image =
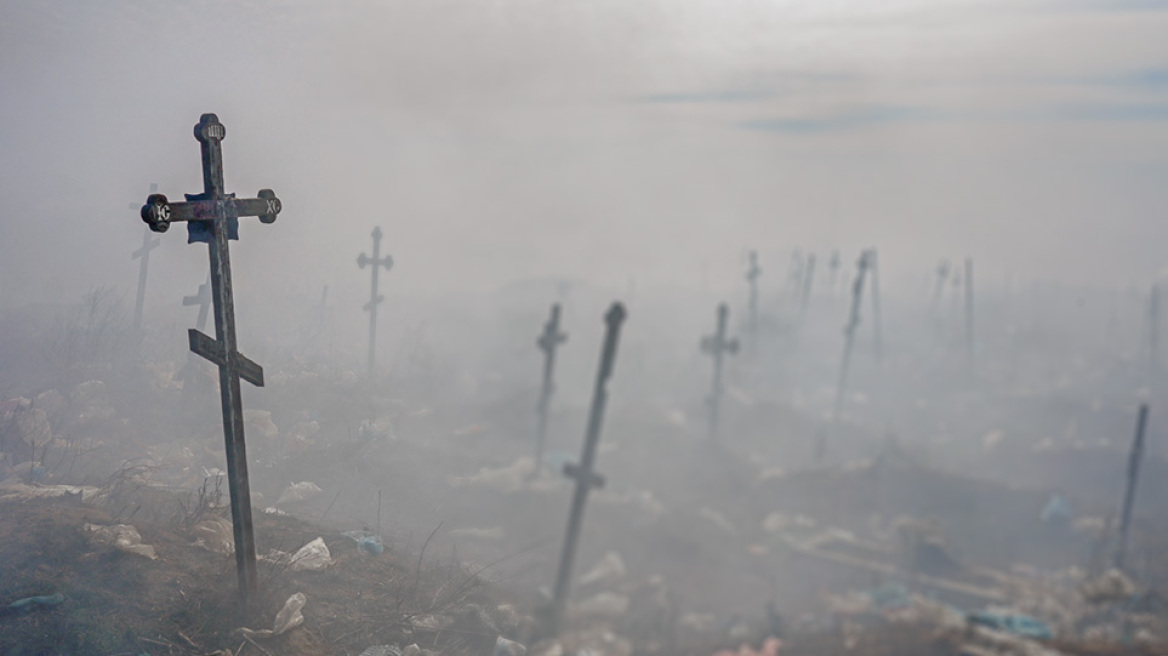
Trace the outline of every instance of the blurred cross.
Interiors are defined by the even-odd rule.
[[[151,236],[151,231],[147,228],[144,233],[142,246],[132,254],[132,259],[139,259],[140,263],[138,283],[135,307],[135,328],[141,329],[145,295],[149,264],[149,252],[160,245],[160,240]],[[154,194],[158,187],[157,183],[150,183],[150,194]],[[137,211],[140,207],[135,204],[130,204],[129,209]]]
[[[708,435],[711,440],[715,440],[718,436],[720,403],[723,392],[722,375],[724,354],[736,354],[739,346],[737,338],[727,339],[726,330],[729,311],[727,304],[723,303],[717,307],[716,332],[711,336],[704,337],[701,341],[700,346],[701,351],[712,356],[714,365],[712,388],[711,394],[707,401],[709,408],[709,420]]]
[[[544,354],[544,367],[541,391],[537,407],[537,421],[536,450],[533,477],[537,477],[542,469],[542,461],[546,438],[546,433],[550,401],[554,391],[554,373],[555,357],[558,346],[566,341],[568,335],[560,331],[561,307],[559,303],[554,303],[551,308],[550,316],[537,340],[537,345]]]
[[[392,257],[387,254],[384,258],[380,258],[380,243],[383,235],[380,227],[375,227],[371,235],[373,240],[372,257],[368,257],[363,253],[359,256],[357,261],[360,268],[364,269],[368,264],[372,267],[371,278],[371,299],[363,308],[370,313],[370,320],[368,354],[368,378],[371,383],[375,379],[375,354],[377,307],[384,300],[384,296],[378,294],[379,273],[382,267],[389,271],[393,266],[394,262]]]

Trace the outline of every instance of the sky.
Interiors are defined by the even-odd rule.
[[[368,275],[355,267],[376,225],[397,264],[387,285],[419,294],[489,291],[521,280],[561,277],[614,286],[741,286],[745,252],[757,249],[765,272],[785,272],[791,251],[840,251],[850,261],[863,246],[878,246],[887,276],[916,280],[940,260],[972,257],[990,280],[1054,280],[1110,286],[1145,285],[1164,268],[1168,229],[1168,1],[1160,0],[479,0],[53,1],[1,0],[0,5],[0,307],[75,300],[93,285],[115,285],[133,295],[143,226],[136,212],[153,181],[172,199],[201,191],[198,146],[190,131],[202,112],[216,112],[228,131],[224,147],[226,188],[244,197],[272,187],[285,208],[272,226],[246,219],[232,254],[238,286],[364,289]],[[150,293],[192,293],[205,274],[206,250],[186,244],[182,226],[164,234],[151,262]]]

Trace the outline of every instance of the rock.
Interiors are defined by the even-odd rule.
[[[281,504],[301,502],[311,498],[321,493],[321,488],[314,483],[305,481],[290,484],[282,493],[276,503]]]
[[[627,570],[623,559],[617,551],[608,551],[590,570],[578,579],[578,584],[583,586],[594,584],[609,586],[618,583],[627,576]]]
[[[195,525],[193,531],[196,536],[195,545],[216,553],[224,555],[230,555],[234,553],[234,546],[233,527],[231,522],[221,517],[213,517],[202,520]]]
[[[279,433],[279,429],[273,421],[271,415],[270,411],[254,409],[245,409],[243,414],[247,433],[258,435],[270,439],[276,437]]]
[[[614,619],[620,618],[627,613],[629,606],[629,598],[623,595],[606,592],[602,592],[575,603],[571,606],[572,612],[576,617],[588,617]]]

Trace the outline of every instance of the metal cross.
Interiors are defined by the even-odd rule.
[[[973,262],[972,258],[966,258],[964,278],[965,286],[965,328],[966,346],[969,370],[971,374],[974,372],[975,362],[974,310],[973,267]]]
[[[142,218],[155,232],[165,232],[174,221],[188,221],[188,243],[207,242],[210,261],[210,278],[216,333],[215,340],[195,328],[188,331],[190,350],[218,365],[237,571],[242,601],[245,609],[257,593],[256,562],[240,385],[241,378],[257,386],[263,386],[263,372],[261,367],[238,352],[237,347],[228,238],[238,238],[238,217],[257,216],[265,225],[274,222],[282,208],[279,200],[270,189],[259,190],[257,199],[236,199],[234,194],[225,194],[221,143],[225,136],[225,129],[214,113],[203,114],[194,128],[194,136],[200,142],[204,188],[203,194],[186,195],[186,202],[170,203],[164,195],[151,193],[140,213]]]
[[[1149,409],[1148,404],[1144,403],[1140,405],[1137,423],[1136,433],[1130,453],[1125,494],[1121,517],[1117,550],[1115,557],[1115,565],[1116,569],[1122,569],[1124,561],[1131,515],[1134,504],[1139,471],[1144,451],[1144,440]]]
[[[812,290],[816,261],[816,255],[812,253],[808,255],[803,276],[803,284],[800,308],[800,317],[805,320]]]
[[[140,330],[142,321],[147,278],[149,265],[149,252],[160,245],[160,240],[152,236],[150,229],[144,229],[144,233],[142,246],[132,254],[132,259],[140,259],[140,265],[135,310],[135,328]],[[158,187],[157,183],[150,183],[150,194],[156,193]],[[128,209],[138,210],[139,206],[131,204]]]
[[[830,294],[834,297],[836,290],[838,272],[840,265],[840,258],[838,250],[833,250],[828,264],[830,275],[829,282]]]
[[[358,266],[363,269],[368,265],[372,266],[371,281],[371,299],[363,308],[370,313],[370,321],[368,355],[368,377],[371,382],[375,379],[375,352],[377,305],[384,301],[384,296],[378,294],[379,271],[383,265],[387,271],[393,267],[393,258],[387,254],[384,258],[380,258],[380,243],[383,235],[380,227],[375,227],[371,235],[373,240],[372,257],[367,257],[363,252],[357,259]]]
[[[877,251],[873,248],[868,251],[869,260],[868,265],[871,280],[873,321],[874,354],[879,363],[882,359],[882,325],[881,304],[879,282],[879,271]]]
[[[545,354],[542,385],[537,408],[537,424],[535,466],[532,477],[537,477],[542,469],[542,461],[546,438],[546,433],[550,401],[554,391],[554,373],[555,357],[558,346],[567,341],[567,334],[560,331],[561,307],[559,303],[554,303],[551,308],[550,316],[537,340],[537,346]]]
[[[576,481],[565,539],[553,592],[551,627],[553,633],[558,632],[569,590],[570,579],[587,497],[591,489],[603,487],[605,479],[594,471],[595,458],[607,399],[607,384],[612,375],[622,324],[626,317],[626,311],[621,303],[615,301],[605,315],[606,329],[582,454],[579,465],[568,463],[564,465],[563,473]]]
[[[860,321],[860,313],[864,280],[873,258],[873,250],[864,250],[859,258],[857,274],[853,284],[852,303],[848,322],[844,327],[845,343],[838,379],[832,417],[832,429],[837,425],[841,411],[855,333]],[[816,459],[821,462],[826,452],[827,431],[820,433],[816,450]]]
[[[745,276],[750,286],[749,305],[750,318],[749,319],[749,329],[753,337],[757,332],[758,324],[757,301],[758,297],[757,280],[761,274],[761,270],[758,264],[757,251],[749,251],[749,264]]]
[[[727,304],[722,302],[717,309],[717,320],[715,335],[703,337],[700,343],[701,351],[712,356],[714,364],[713,378],[711,395],[707,401],[709,408],[709,423],[708,436],[712,441],[718,437],[720,401],[723,394],[722,375],[724,353],[736,354],[739,346],[737,338],[727,339],[726,334],[726,329],[729,312]]]

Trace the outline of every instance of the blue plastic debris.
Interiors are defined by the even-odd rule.
[[[1053,638],[1053,632],[1046,624],[1035,618],[1026,615],[988,611],[977,611],[969,614],[968,619],[971,623],[1010,633],[1024,638],[1040,640],[1049,640]]]
[[[0,614],[16,614],[29,612],[41,608],[47,608],[59,605],[65,601],[65,597],[61,594],[57,593],[52,595],[30,597],[17,600],[1,608],[4,612]]]
[[[379,555],[384,552],[384,547],[379,536],[367,531],[347,531],[341,534],[352,539],[357,543],[358,550],[369,555]]]
[[[1051,495],[1050,499],[1041,514],[1041,521],[1046,524],[1069,525],[1073,519],[1073,512],[1068,501],[1061,495],[1056,493]]]

